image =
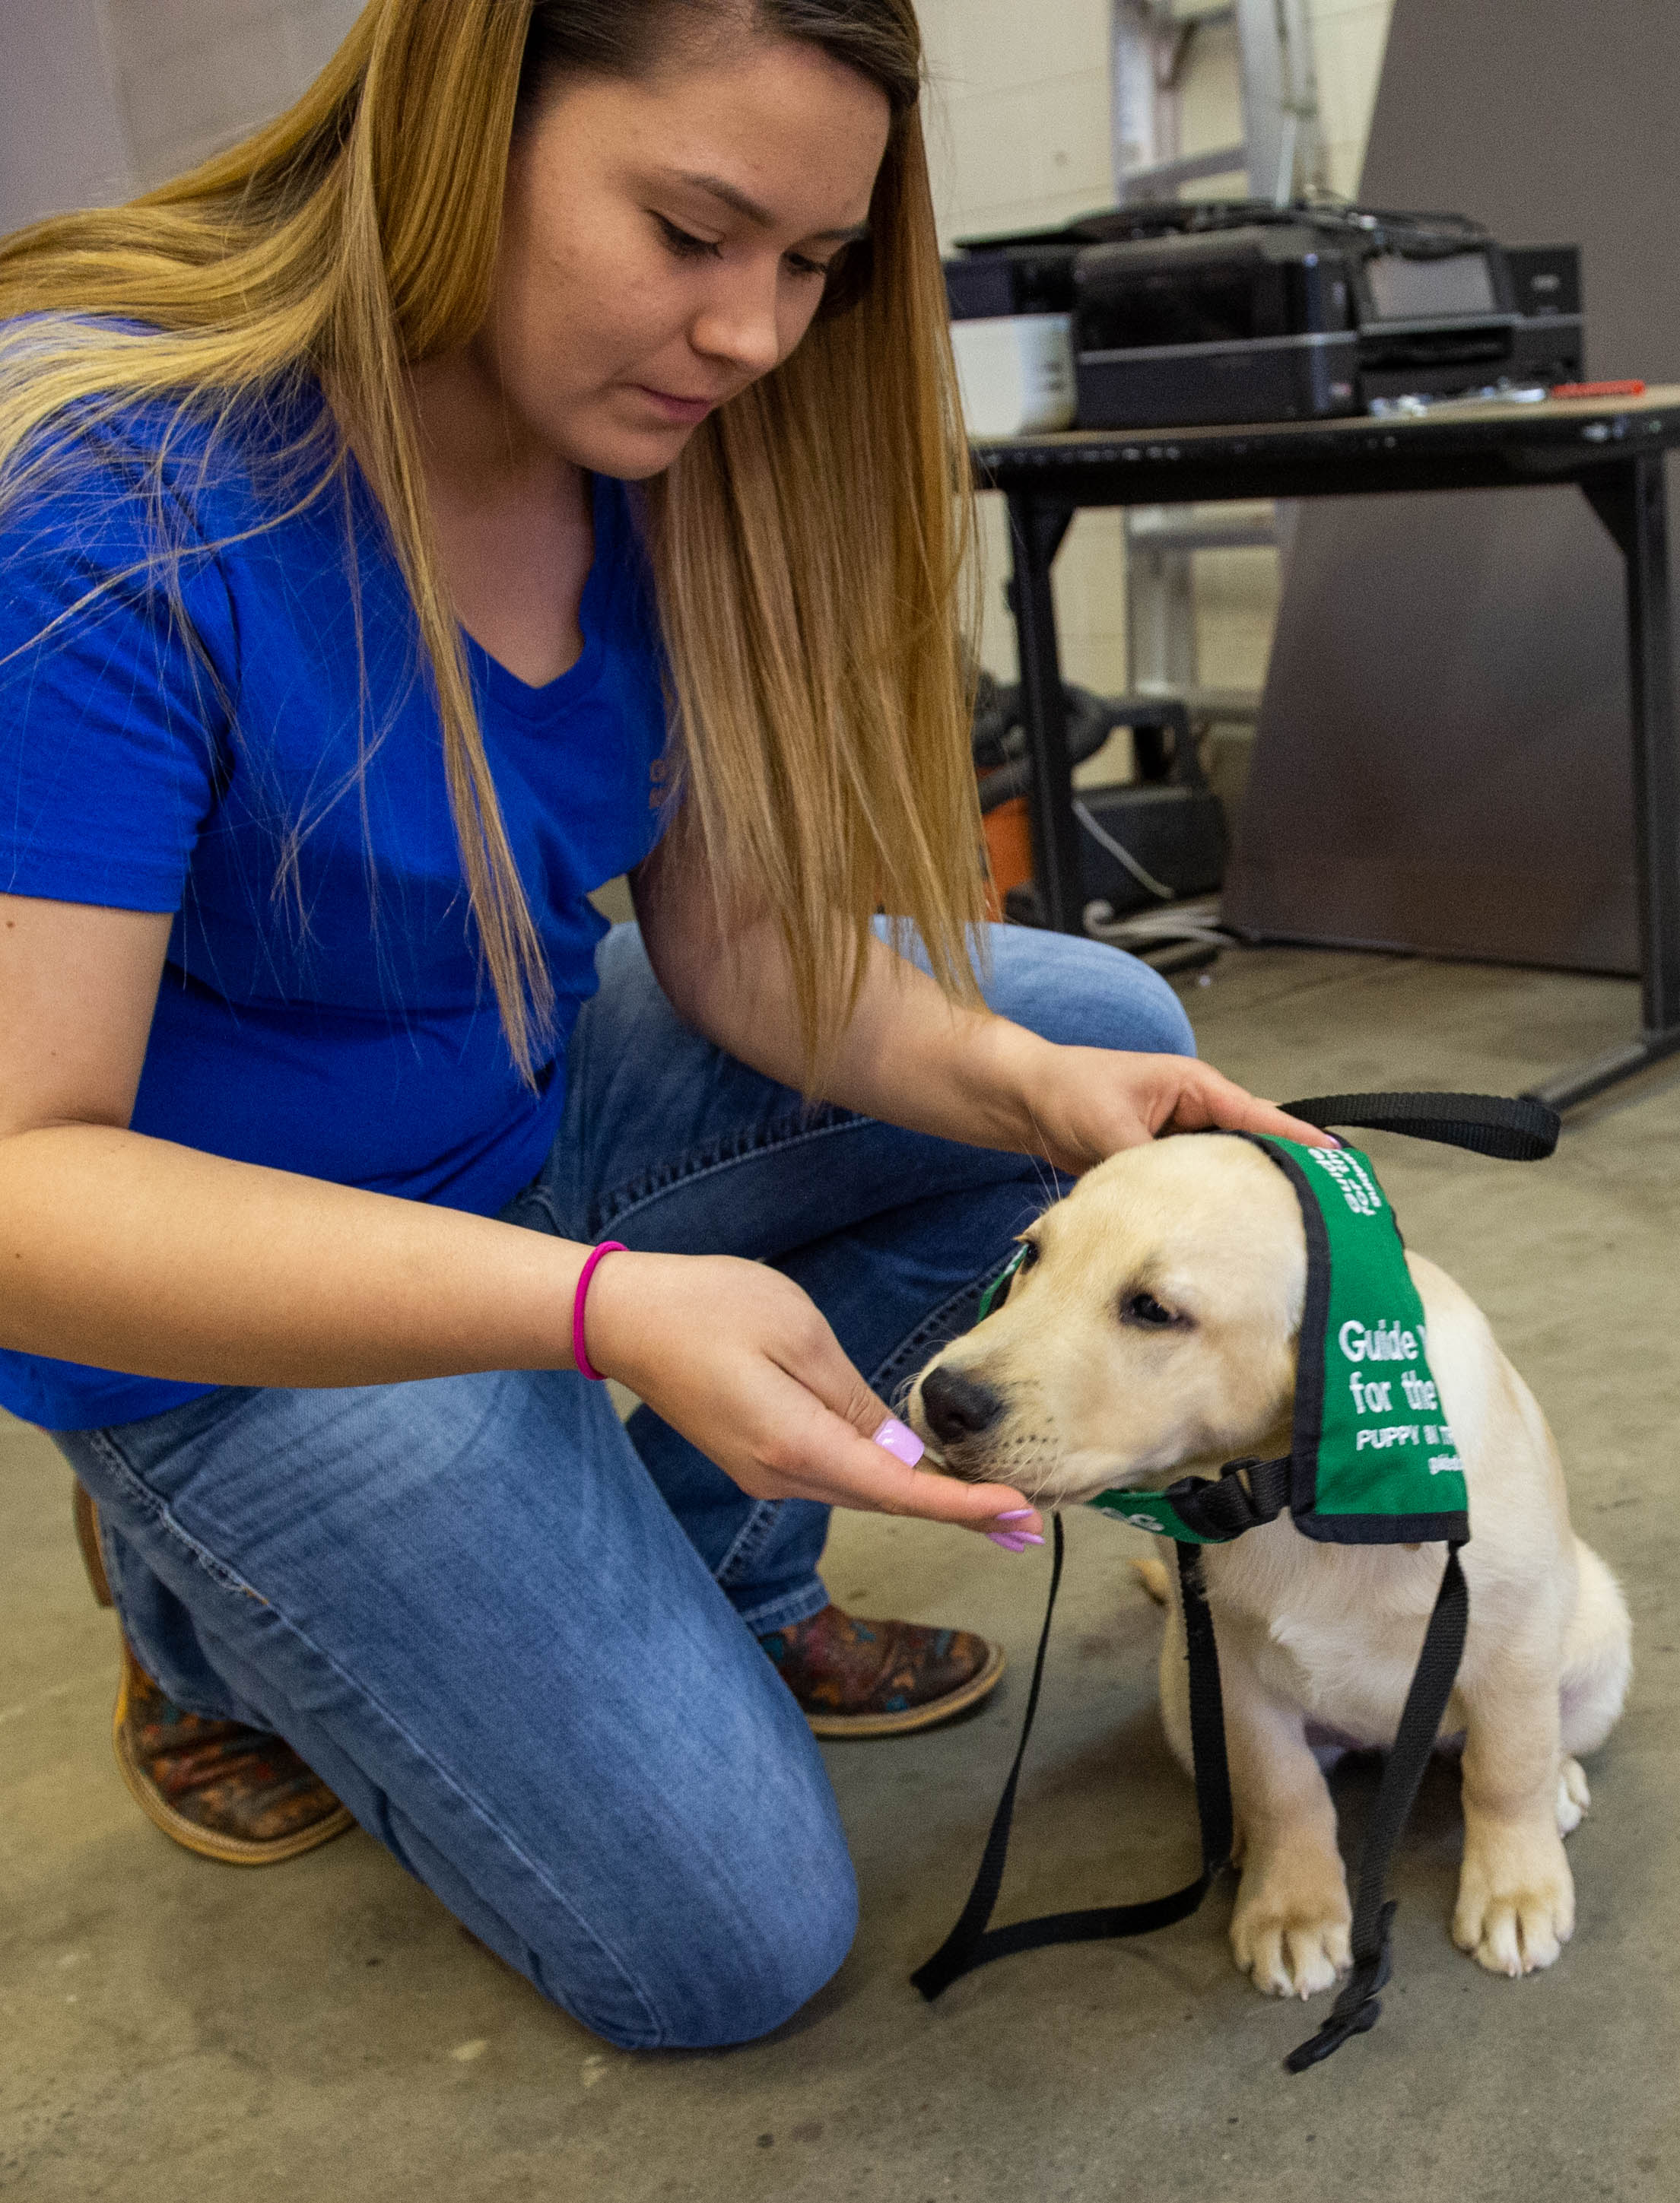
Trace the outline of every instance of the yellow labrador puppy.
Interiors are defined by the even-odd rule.
[[[1041,1506],[1062,1507],[1119,1486],[1159,1488],[1186,1472],[1215,1475],[1232,1458],[1287,1454],[1307,1255],[1296,1192],[1265,1154],[1238,1138],[1193,1136],[1127,1151],[1091,1171],[1026,1234],[1032,1251],[1002,1308],[930,1362],[914,1386],[908,1417],[946,1474],[1012,1485]],[[1572,1533],[1558,1454],[1541,1411],[1467,1295],[1428,1260],[1407,1256],[1428,1322],[1429,1356],[1464,1465],[1472,1537],[1463,1556],[1470,1591],[1469,1639],[1441,1740],[1462,1743],[1465,1839],[1452,1934],[1488,1970],[1512,1976],[1552,1964],[1574,1928],[1573,1883],[1561,1840],[1580,1822],[1589,1795],[1576,1756],[1600,1745],[1620,1713],[1630,1671],[1630,1622],[1606,1565]],[[1285,1515],[1203,1556],[1219,1650],[1241,1878],[1230,1933],[1238,1964],[1266,1993],[1308,1997],[1348,1969],[1350,1906],[1322,1761],[1326,1751],[1391,1745],[1442,1573],[1443,1547],[1339,1545],[1310,1540]],[[1161,1661],[1162,1714],[1174,1755],[1191,1767],[1186,1662],[1175,1571],[1162,1571],[1173,1604]]]

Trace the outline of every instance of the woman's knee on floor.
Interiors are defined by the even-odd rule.
[[[622,2048],[721,2048],[760,2039],[792,2017],[831,1979],[847,1957],[857,1929],[858,1897],[852,1863],[836,1816],[830,1829],[766,1825],[763,1841],[723,1856],[701,1843],[658,1869],[645,1860],[632,1868],[634,1918],[615,1952],[617,1982],[569,1993],[563,1975],[545,1966],[541,1985],[592,2030]]]
[[[696,1892],[689,1931],[657,1987],[658,2042],[665,2047],[721,2048],[759,2040],[793,2017],[838,1971],[851,1947],[857,1928],[858,1901],[854,1869],[843,1848],[822,1861],[776,1860],[777,1882],[771,1902],[766,1881],[752,1892],[734,1891],[734,1901],[719,1905]]]
[[[464,1863],[444,1852],[399,1810],[388,1808],[372,1823],[399,1857],[473,1935],[589,2032],[624,2050],[724,2048],[766,2035],[794,2015],[834,1976],[855,1936],[858,1898],[851,1861],[837,1823],[817,1833],[766,1825],[766,1840],[717,1852],[701,1828],[685,1842],[629,1845],[563,1882],[530,1854],[478,1855]]]
[[[1166,980],[1139,960],[1102,942],[1067,934],[1002,925],[990,928],[992,966],[983,986],[993,1009],[1059,1044],[1101,1047],[1136,1052],[1195,1054],[1195,1038],[1183,1006]]]
[[[689,1705],[681,1733],[630,1739],[618,1765],[595,1763],[587,1798],[559,1797],[515,1846],[458,1830],[448,1862],[404,1845],[411,1864],[465,1923],[586,2027],[622,2048],[713,2048],[748,2041],[772,2031],[796,2013],[840,1968],[856,1932],[856,1880],[833,1793],[811,1731],[763,1654],[748,1640],[751,1665],[737,1678],[723,1646],[714,1696]]]

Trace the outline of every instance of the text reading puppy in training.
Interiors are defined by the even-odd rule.
[[[1188,1472],[1216,1476],[1228,1460],[1288,1453],[1307,1257],[1299,1207],[1290,1184],[1265,1154],[1240,1138],[1188,1136],[1125,1151],[1093,1170],[1028,1232],[1028,1256],[1000,1308],[930,1362],[914,1386],[908,1416],[946,1474],[1010,1485],[1042,1507],[1062,1507],[1115,1488],[1157,1488]],[[1539,1408],[1466,1294],[1428,1260],[1407,1255],[1426,1316],[1429,1357],[1464,1467],[1470,1512],[1469,1639],[1441,1735],[1463,1743],[1464,1857],[1453,1922],[1454,1940],[1488,1970],[1512,1976],[1551,1964],[1574,1928],[1573,1881],[1562,1844],[1589,1803],[1578,1756],[1601,1744],[1621,1711],[1630,1669],[1629,1615],[1606,1565],[1572,1533],[1557,1450]],[[1350,1903],[1322,1760],[1325,1749],[1391,1745],[1441,1576],[1444,1547],[1321,1544],[1301,1535],[1287,1515],[1202,1556],[1220,1656],[1240,1880],[1231,1929],[1237,1964],[1267,1993],[1306,1996],[1329,1987],[1349,1964]],[[1187,1669],[1175,1571],[1162,1570],[1172,1605],[1160,1666],[1163,1722],[1175,1756],[1191,1767]]]

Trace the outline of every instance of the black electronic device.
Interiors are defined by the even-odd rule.
[[[1189,735],[1174,732],[1171,779],[1156,782],[1142,780],[1091,788],[1075,797],[1075,814],[1080,830],[1081,878],[1085,899],[1107,904],[1111,919],[1184,898],[1214,893],[1222,886],[1227,853],[1223,805],[1205,781]]]
[[[1198,423],[1346,414],[1359,410],[1359,335],[1356,322],[1354,262],[1304,227],[1259,226],[1092,245],[1074,262],[1077,415],[1081,427]]]
[[[1456,397],[1492,386],[1539,387],[1582,378],[1584,368],[1578,249],[1553,248],[1523,255],[1485,240],[1459,251],[1421,257],[1377,251],[1361,258],[1357,272],[1360,398],[1366,409],[1380,399]]]
[[[1053,238],[1039,241],[1022,240],[1010,249],[960,253],[944,262],[949,313],[953,322],[1033,315],[1071,313],[1074,304],[1074,264],[1080,246],[1070,240]]]
[[[1505,253],[1514,287],[1517,311],[1535,319],[1581,317],[1582,309],[1580,247],[1569,245],[1507,247]]]
[[[1052,230],[965,240],[947,274],[955,298],[965,284],[1057,311],[1072,289],[1079,426],[1100,428],[1287,419],[1350,414],[1408,397],[1436,401],[1496,387],[1547,387],[1585,374],[1578,247],[1504,248],[1476,223],[1460,216],[1399,213],[1313,199],[1282,210],[1261,202],[1173,202],[1122,207]]]
[[[1170,698],[1106,697],[1064,683],[1065,739],[1071,764],[1088,759],[1121,726],[1133,730],[1139,780],[1080,791],[1074,800],[1085,900],[1106,902],[1110,918],[1219,889],[1227,850],[1223,806],[1207,782],[1183,702]],[[973,744],[984,812],[1028,791],[1031,777],[1019,687],[1000,687],[983,676],[974,719]],[[1032,888],[1012,889],[1007,902],[1009,913],[1025,923],[1044,923]]]

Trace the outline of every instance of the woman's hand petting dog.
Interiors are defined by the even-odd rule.
[[[1077,1176],[1109,1156],[1167,1134],[1218,1129],[1268,1134],[1311,1145],[1335,1145],[1331,1136],[1250,1093],[1194,1057],[1117,1053],[1109,1050],[1040,1043],[1046,1058],[1026,1089],[1026,1105],[1035,1131],[1034,1149],[1055,1166]]]

